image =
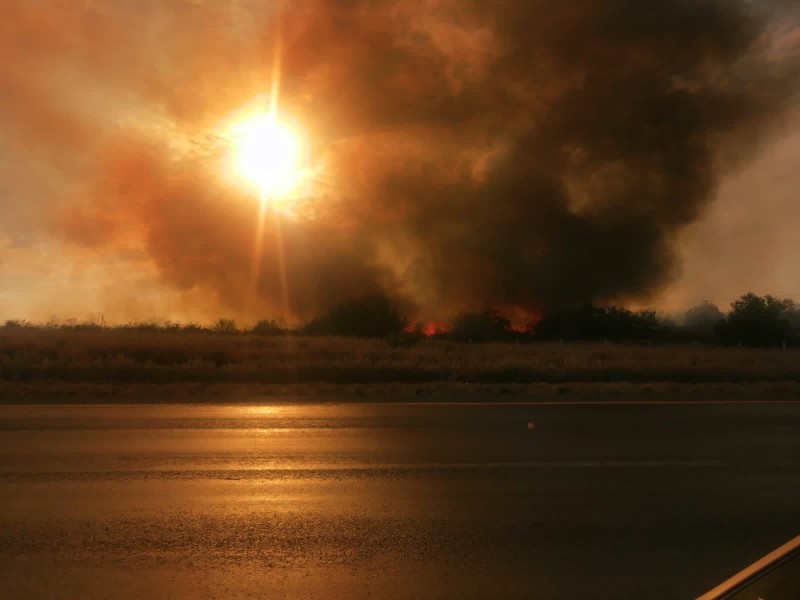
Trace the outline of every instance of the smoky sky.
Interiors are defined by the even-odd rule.
[[[0,112],[4,125],[0,148],[9,165],[0,173],[7,187],[1,215],[14,235],[35,230],[99,256],[122,250],[145,255],[166,287],[202,292],[236,313],[306,319],[347,298],[382,292],[405,301],[419,315],[446,315],[458,310],[492,307],[533,312],[583,303],[648,299],[680,273],[675,244],[678,234],[702,215],[726,170],[747,160],[781,125],[797,96],[798,30],[789,4],[738,0],[502,0],[491,2],[475,0],[298,0],[291,2],[158,1],[8,2],[0,29]],[[293,214],[268,213],[258,257],[253,256],[259,202],[225,173],[226,148],[215,127],[237,109],[271,92],[275,65],[280,65],[280,111],[302,128],[314,176]]]

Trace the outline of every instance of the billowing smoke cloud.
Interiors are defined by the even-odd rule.
[[[8,126],[0,150],[12,166],[3,175],[14,195],[2,214],[28,227],[46,220],[52,233],[101,253],[144,251],[167,286],[208,293],[209,304],[252,316],[281,314],[304,319],[347,297],[379,292],[406,298],[424,315],[446,315],[465,308],[539,309],[595,301],[645,299],[676,274],[675,236],[702,213],[726,168],[745,158],[781,121],[797,92],[798,39],[788,4],[739,0],[561,0],[427,0],[423,2],[361,0],[73,2],[8,2],[0,29],[0,114]],[[226,143],[219,139],[218,125],[242,105],[271,90],[275,65],[280,63],[280,108],[305,131],[314,178],[292,215],[268,213],[260,251],[254,254],[259,200],[226,173]]]

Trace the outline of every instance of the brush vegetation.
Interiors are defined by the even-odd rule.
[[[388,299],[375,297],[356,299],[337,307],[298,329],[289,329],[275,320],[263,320],[244,331],[231,319],[221,318],[208,328],[195,323],[132,323],[112,327],[101,323],[68,323],[41,325],[9,320],[0,330],[0,399],[26,396],[46,388],[50,396],[77,389],[105,387],[110,395],[132,386],[176,386],[195,394],[214,386],[294,387],[363,386],[394,393],[397,386],[464,392],[464,386],[522,390],[527,386],[616,386],[628,384],[649,387],[672,384],[687,386],[718,384],[745,385],[761,393],[764,384],[788,384],[793,395],[800,389],[800,311],[792,301],[747,294],[732,304],[728,315],[708,303],[688,311],[681,325],[659,320],[652,311],[633,312],[622,308],[592,306],[549,314],[530,327],[520,329],[496,311],[461,314],[445,329],[429,334],[425,324],[412,325]]]
[[[800,351],[793,349],[774,349],[699,345],[650,345],[646,343],[559,342],[464,344],[439,339],[415,338],[413,344],[403,345],[380,339],[287,335],[271,336],[175,327],[153,330],[140,327],[59,329],[15,326],[0,328],[0,382],[111,383],[295,384],[312,382],[349,383],[431,383],[440,382],[486,384],[494,383],[577,382],[800,382]]]

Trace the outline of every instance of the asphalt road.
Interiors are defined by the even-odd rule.
[[[0,406],[0,598],[398,598],[675,599],[696,597],[800,531],[800,404],[588,405],[450,404],[282,404],[267,406],[194,405]]]

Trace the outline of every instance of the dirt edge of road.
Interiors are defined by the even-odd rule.
[[[388,383],[374,384],[345,384],[311,383],[281,385],[157,383],[108,384],[49,382],[0,382],[0,404],[145,403],[233,403],[308,402],[312,403],[343,402],[549,402],[566,403],[589,402],[800,402],[800,382],[785,382],[731,383],[674,383],[668,382],[638,383],[599,383],[471,384],[455,382],[441,382],[422,384]]]

